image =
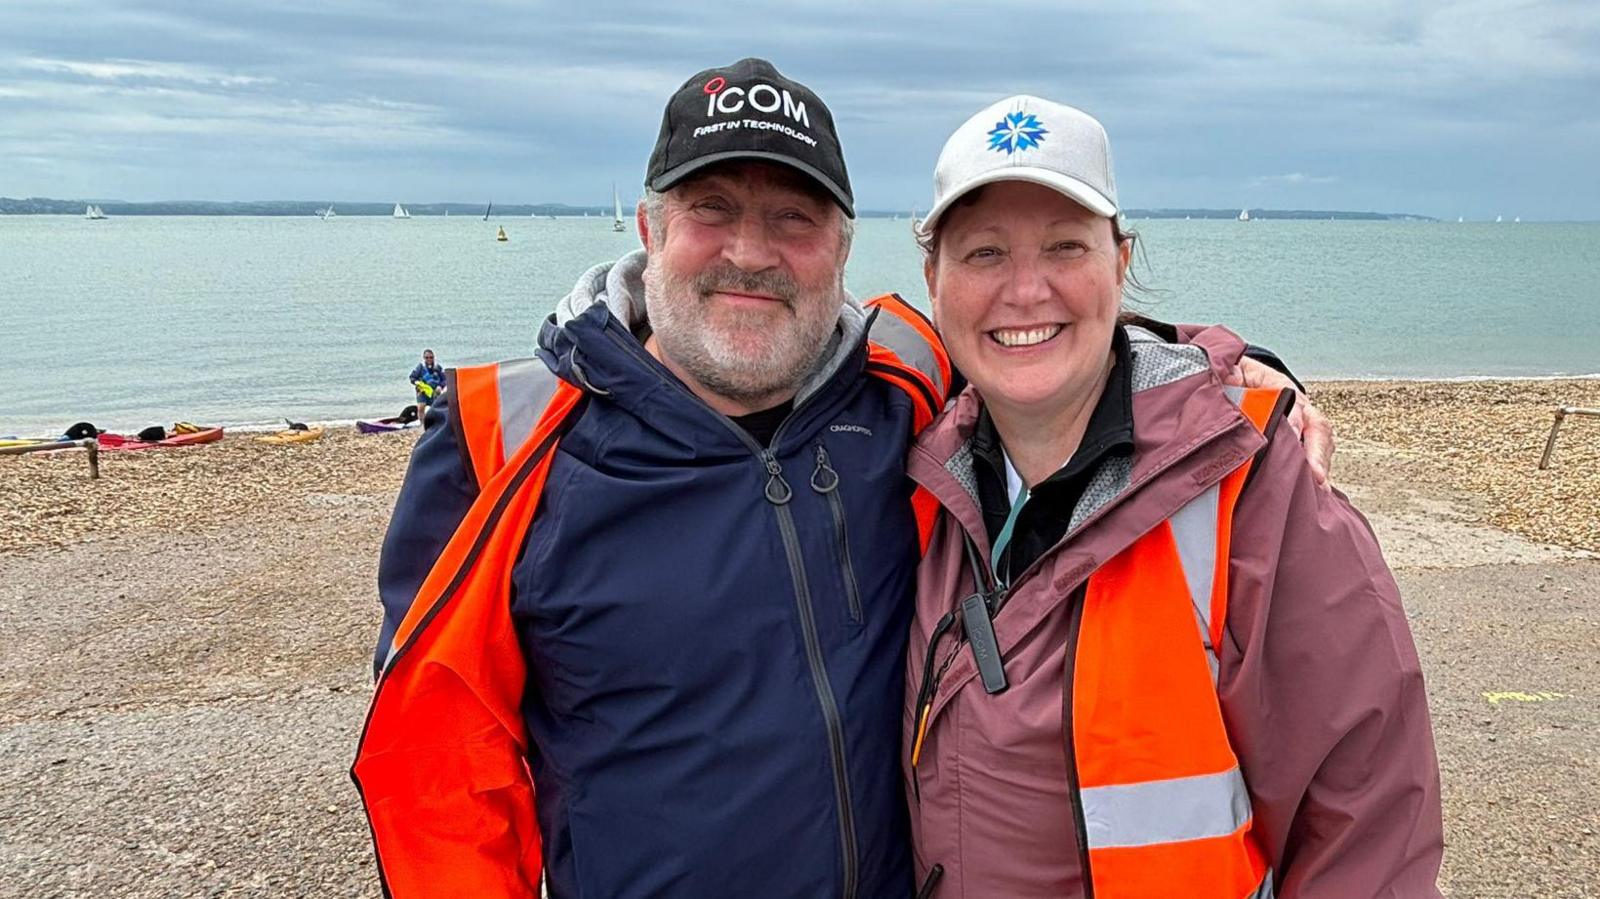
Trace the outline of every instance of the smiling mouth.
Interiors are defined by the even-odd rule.
[[[1029,347],[1044,343],[1058,335],[1065,328],[1060,323],[1021,329],[997,329],[987,332],[989,337],[998,344],[1010,348]]]

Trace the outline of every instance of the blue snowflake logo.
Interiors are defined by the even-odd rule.
[[[1007,155],[1019,150],[1024,150],[1036,147],[1041,143],[1043,136],[1049,133],[1035,115],[1017,112],[1008,114],[989,132],[989,149],[996,151],[1004,150]]]

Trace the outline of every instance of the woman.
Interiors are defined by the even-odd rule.
[[[1099,123],[1079,110],[1024,95],[999,102],[970,119],[946,143],[935,174],[935,201],[922,228],[935,325],[970,386],[913,447],[908,472],[942,508],[922,565],[908,664],[905,760],[922,895],[941,897],[1432,897],[1443,845],[1438,775],[1421,674],[1397,589],[1365,520],[1338,493],[1318,488],[1290,428],[1280,428],[1290,396],[1222,386],[1244,345],[1224,328],[1205,330],[1174,346],[1119,321],[1133,240],[1121,230],[1107,138]]]

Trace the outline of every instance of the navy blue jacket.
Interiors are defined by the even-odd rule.
[[[898,760],[904,650],[918,548],[903,461],[912,430],[912,401],[896,387],[867,374],[865,341],[857,335],[838,349],[843,364],[798,403],[767,449],[700,400],[650,355],[602,303],[562,326],[546,325],[539,355],[564,379],[593,388],[561,440],[532,528],[513,574],[513,614],[529,672],[524,708],[551,897],[877,897],[910,895],[912,874]],[[478,491],[453,428],[431,426],[416,448],[384,547],[378,580],[386,612],[380,657],[414,594]],[[449,394],[428,413],[434,425],[450,422]]]
[[[420,389],[415,391],[419,402],[438,397],[437,390],[445,384],[445,372],[442,366],[435,364],[431,366],[419,362],[410,373],[409,380],[413,385],[420,381],[429,385],[435,392],[432,397],[425,396]]]

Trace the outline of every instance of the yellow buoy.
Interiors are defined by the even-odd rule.
[[[497,230],[497,235],[496,240],[502,242],[508,241],[508,237],[502,225]]]

